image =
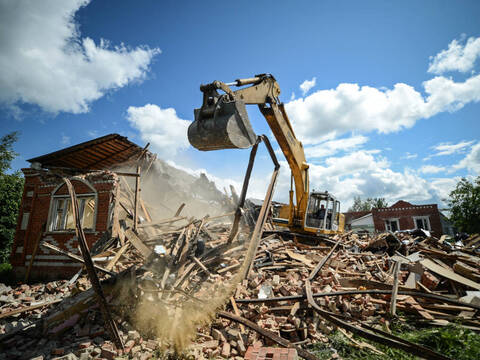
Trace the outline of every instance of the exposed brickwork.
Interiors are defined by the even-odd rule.
[[[414,217],[421,216],[428,216],[432,233],[434,236],[438,236],[442,235],[442,228],[439,211],[436,204],[420,205],[413,205],[404,201],[399,201],[390,207],[384,208],[372,209],[372,212],[375,230],[380,231],[386,231],[385,224],[385,220],[390,219],[398,219],[400,230],[415,229]]]
[[[298,357],[296,349],[286,348],[261,347],[250,346],[247,351],[245,355],[244,359],[253,360],[264,360],[268,359],[277,360],[294,360],[298,359]]]
[[[42,239],[49,241],[63,249],[69,251],[78,252],[78,243],[75,236],[75,231],[49,231],[48,227],[49,213],[51,207],[53,191],[57,195],[67,195],[68,191],[65,185],[58,187],[63,181],[59,178],[53,176],[47,172],[27,168],[22,170],[25,176],[25,184],[17,224],[16,234],[12,248],[11,262],[18,277],[24,273],[34,249],[35,243],[45,223],[48,230],[42,235]],[[85,231],[87,242],[90,247],[99,239],[108,226],[110,204],[114,189],[117,183],[116,176],[108,171],[103,173],[86,176],[84,180],[87,184],[81,181],[73,179],[72,183],[78,195],[95,193],[97,197],[96,206],[95,231]],[[63,278],[71,276],[80,268],[77,264],[43,247],[39,247],[30,276],[32,278]],[[21,224],[24,213],[30,213],[26,229],[21,229]]]

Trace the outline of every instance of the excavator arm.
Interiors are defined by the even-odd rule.
[[[248,148],[256,142],[256,136],[249,121],[245,105],[256,104],[267,121],[291,169],[291,174],[295,187],[296,204],[293,203],[294,192],[293,187],[290,191],[290,208],[289,223],[298,226],[302,225],[308,203],[309,187],[308,169],[302,144],[296,137],[283,105],[279,100],[280,88],[274,77],[268,74],[263,74],[247,79],[240,79],[228,84],[218,81],[199,86],[204,95],[202,107],[195,110],[195,120],[190,126],[188,132],[189,142],[198,149],[205,151],[232,148]],[[252,85],[233,91],[229,86]],[[225,94],[219,94],[217,90],[222,90]]]

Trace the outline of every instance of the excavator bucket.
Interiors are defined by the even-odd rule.
[[[195,121],[188,127],[188,137],[190,144],[199,150],[205,151],[225,149],[242,148],[248,148],[254,145],[257,137],[253,130],[248,117],[244,101],[238,100],[227,101],[221,98],[214,106],[205,108],[194,109]]]

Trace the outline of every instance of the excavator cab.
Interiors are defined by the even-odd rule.
[[[340,202],[327,192],[314,192],[316,191],[310,193],[304,227],[307,230],[313,231],[321,233],[332,231],[337,231],[344,225],[340,223],[341,214],[340,213]]]
[[[200,89],[204,93],[202,107],[194,110],[195,121],[188,127],[188,137],[190,144],[199,150],[206,151],[225,149],[243,149],[248,148],[254,145],[257,137],[251,125],[246,109],[245,102],[236,98],[229,88],[222,83],[218,82],[214,82],[206,85],[201,85]],[[224,90],[227,94],[219,94],[217,88]]]

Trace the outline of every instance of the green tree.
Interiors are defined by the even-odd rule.
[[[450,193],[448,201],[451,215],[450,219],[460,231],[470,233],[480,233],[480,175],[476,179],[471,182],[464,178],[461,179],[457,184],[455,189]]]
[[[0,138],[0,264],[8,261],[14,236],[16,227],[18,211],[22,195],[24,180],[19,170],[9,174],[7,172],[11,167],[11,162],[18,154],[13,151],[13,145],[18,139],[18,132],[13,132]]]
[[[379,208],[388,207],[388,204],[385,198],[368,198],[364,200],[362,200],[360,196],[355,196],[353,205],[350,207],[348,211],[350,212],[365,211],[369,211],[374,208]]]

